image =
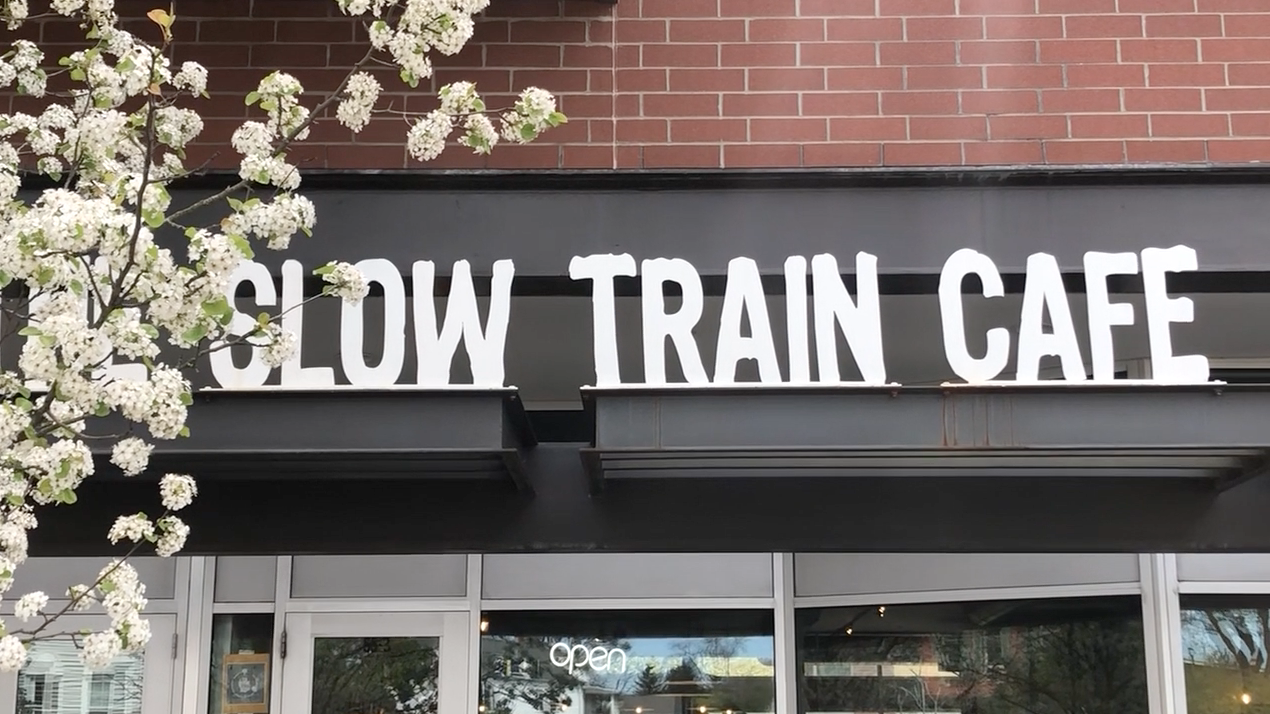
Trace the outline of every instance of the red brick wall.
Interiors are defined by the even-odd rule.
[[[530,84],[556,91],[571,122],[529,147],[501,147],[487,160],[457,149],[428,167],[548,168],[811,167],[1165,163],[1169,162],[1236,163],[1270,159],[1270,0],[620,0],[616,6],[579,0],[494,0],[473,44],[459,56],[438,61],[441,81],[467,77],[497,101]],[[222,148],[229,131],[248,114],[240,97],[269,68],[288,68],[313,89],[334,81],[361,50],[354,24],[334,14],[332,0],[175,0],[182,55],[202,60],[213,69],[207,139]],[[424,168],[404,156],[401,120],[384,119],[353,140],[330,120],[303,151],[306,166],[334,168]],[[389,76],[384,79],[395,107],[426,108],[428,101]],[[42,29],[45,44],[66,38],[66,28],[50,25]],[[118,0],[139,17],[153,2]],[[215,163],[232,166],[233,155],[222,154]]]

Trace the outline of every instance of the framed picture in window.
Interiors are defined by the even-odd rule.
[[[222,714],[267,714],[269,706],[269,654],[231,654],[223,657],[222,686]]]

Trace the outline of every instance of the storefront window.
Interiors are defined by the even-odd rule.
[[[214,615],[213,620],[211,668],[209,682],[209,714],[266,714],[269,710],[269,682],[274,621],[274,615],[267,614],[252,614]]]
[[[482,622],[480,709],[485,714],[752,714],[775,712],[773,614],[769,611],[560,611],[556,612],[487,612]]]
[[[1188,714],[1260,714],[1270,711],[1270,599],[1270,595],[1206,596],[1182,596],[1182,643]]]
[[[38,641],[31,646],[27,663],[18,674],[16,712],[20,714],[139,714],[141,710],[144,679],[144,654],[132,652],[120,655],[104,671],[90,672],[82,662],[77,645],[69,639]]]
[[[438,714],[439,639],[434,637],[358,637],[336,638],[318,637],[314,641],[311,700],[310,714],[356,714],[386,712],[401,714]]]
[[[806,714],[836,712],[957,712],[968,714],[1146,714],[1148,706],[1141,605],[1137,597],[1001,601],[810,609],[797,612],[800,711]]]

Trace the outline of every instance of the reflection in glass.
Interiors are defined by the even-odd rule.
[[[144,659],[142,653],[126,653],[119,656],[103,671],[89,672],[81,661],[75,644],[68,640],[38,641],[31,646],[29,660],[18,675],[16,714],[140,714],[144,679]]]
[[[482,625],[480,705],[483,714],[752,714],[774,712],[773,617],[771,611],[633,611],[562,611],[554,612],[488,612]]]
[[[209,714],[267,714],[269,710],[269,657],[273,640],[274,616],[268,613],[247,614],[216,614],[213,619],[209,698]]]
[[[1182,615],[1182,644],[1188,713],[1193,714],[1261,714],[1270,711],[1270,651],[1270,596],[1185,596],[1181,597]]]
[[[832,608],[797,611],[800,711],[808,714],[834,712],[960,712],[968,714],[1147,714],[1148,701],[1140,599],[1111,597]]]
[[[310,711],[314,714],[438,714],[438,657],[439,639],[434,637],[407,637],[373,638],[354,637],[350,638],[316,638],[314,642],[313,685]]]

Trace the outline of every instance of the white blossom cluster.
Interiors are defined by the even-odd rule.
[[[359,132],[366,127],[370,120],[373,108],[381,90],[381,85],[371,74],[360,72],[350,77],[345,90],[345,97],[337,107],[337,118],[339,122],[354,132]]]
[[[41,67],[43,54],[34,43],[26,40],[18,40],[13,45],[12,49],[0,55],[0,88],[16,84],[19,91],[30,96],[43,97],[46,88],[47,74]]]
[[[258,246],[283,251],[298,232],[310,235],[317,221],[315,205],[299,193],[300,171],[287,155],[291,146],[306,139],[314,122],[331,118],[356,133],[370,125],[383,89],[377,77],[356,66],[332,97],[310,102],[298,78],[285,72],[269,72],[244,99],[255,115],[232,132],[241,183],[198,205],[204,211],[224,211],[209,223],[191,208],[175,206],[168,185],[197,169],[186,165],[185,151],[204,131],[198,100],[207,96],[209,70],[194,62],[172,64],[170,15],[158,8],[145,15],[161,30],[137,36],[121,27],[114,0],[50,0],[37,8],[66,16],[86,30],[83,46],[55,61],[26,39],[0,44],[0,90],[46,99],[39,114],[0,113],[0,288],[12,285],[18,306],[0,308],[18,326],[15,366],[0,370],[0,596],[12,589],[15,571],[25,560],[38,508],[76,502],[79,486],[97,470],[87,438],[108,439],[110,465],[126,476],[139,477],[148,470],[156,442],[186,437],[186,415],[193,400],[184,355],[240,338],[258,347],[266,363],[277,367],[292,357],[298,344],[276,315],[252,319],[248,334],[240,334],[230,279]],[[457,54],[474,34],[474,17],[490,0],[335,0],[344,13],[367,19],[370,44],[412,87],[433,74],[430,53]],[[523,143],[564,121],[549,93],[531,87],[509,111],[492,120],[473,84],[459,81],[439,90],[439,109],[412,121],[403,137],[411,157],[426,161],[439,155],[457,130],[460,144],[486,154],[502,139]],[[101,608],[112,624],[79,640],[81,657],[89,668],[102,668],[121,653],[140,649],[150,638],[144,586],[125,556],[104,568],[92,583],[70,587],[65,594],[72,612]],[[110,543],[133,550],[145,545],[164,558],[182,551],[191,529],[175,514],[191,505],[199,491],[193,477],[167,473],[157,487],[163,513],[121,515],[105,534]],[[44,592],[30,592],[12,601],[13,626],[0,619],[0,672],[21,669],[35,631],[59,614]],[[316,270],[326,295],[357,305],[370,291],[363,275],[350,263],[332,262]],[[12,30],[31,15],[27,0],[0,0],[0,21]],[[18,199],[22,175],[33,168],[57,183],[29,199]],[[104,436],[99,420],[114,415],[128,422],[129,434]],[[108,365],[130,363],[126,378]],[[55,73],[57,93],[46,90]],[[267,186],[269,197],[253,196]]]
[[[310,233],[316,221],[316,210],[312,202],[307,197],[283,193],[270,203],[254,198],[244,204],[242,209],[228,218],[224,226],[227,233],[242,236],[254,236],[266,242],[271,250],[283,250],[287,248],[292,237],[299,232]]]
[[[475,24],[472,16],[486,9],[490,0],[336,0],[342,11],[351,16],[371,16],[368,35],[372,46],[389,54],[403,81],[413,87],[432,76],[431,50],[450,55],[459,52],[473,35]],[[407,133],[407,148],[411,157],[419,161],[430,161],[440,155],[457,127],[463,130],[458,142],[479,154],[489,154],[500,138],[516,143],[526,143],[536,138],[545,130],[563,123],[567,119],[557,111],[554,97],[548,91],[532,87],[523,92],[514,106],[500,116],[501,133],[486,114],[486,108],[472,82],[458,82],[439,88],[440,108],[417,118]],[[340,122],[358,132],[368,122],[380,86],[367,76],[355,86],[351,81],[337,112]]]
[[[352,305],[358,305],[369,293],[369,285],[359,270],[354,266],[346,262],[331,262],[316,271],[327,285],[326,294],[333,295]]]

